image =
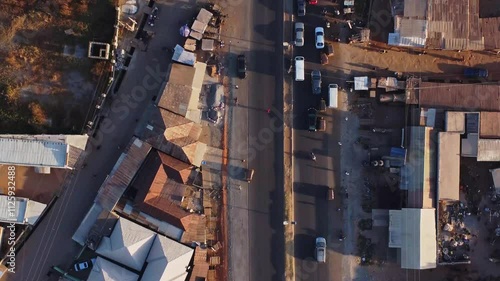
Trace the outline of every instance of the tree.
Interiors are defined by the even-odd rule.
[[[40,104],[39,104],[35,102],[31,102],[28,106],[28,107],[31,112],[31,118],[30,123],[37,125],[43,125],[46,123],[47,119],[46,115]]]

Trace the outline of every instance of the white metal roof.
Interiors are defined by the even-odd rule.
[[[28,224],[32,225],[36,222],[43,211],[47,205],[34,201],[32,201],[26,198],[16,197],[11,197],[4,195],[0,195],[0,222],[13,222],[19,224]]]
[[[369,88],[369,78],[366,76],[362,76],[364,77],[354,77],[354,90],[368,90]]]
[[[41,141],[18,139],[0,138],[0,164],[10,164],[26,166],[41,166],[62,168],[66,166],[67,160],[67,155],[69,148],[67,144],[59,142]]]
[[[86,281],[136,281],[139,279],[138,275],[118,265],[104,259],[98,256],[95,263],[92,268],[91,272]]]
[[[497,189],[500,189],[500,168],[496,168],[498,169],[494,169],[490,170],[493,180],[494,187]]]
[[[393,248],[401,248],[402,243],[401,236],[401,210],[389,210],[389,236],[388,247]]]
[[[500,161],[500,139],[479,139],[478,141],[477,156],[477,161],[482,161],[495,162]]]
[[[141,270],[156,236],[156,233],[135,223],[122,218],[120,218],[116,224],[110,237],[103,237],[99,246],[96,252],[101,255],[138,271]]]
[[[0,221],[5,222],[12,222],[20,224],[24,224],[24,218],[27,206],[28,199],[24,198],[14,197],[9,200],[9,197],[4,195],[0,195]],[[14,202],[14,205],[11,203]]]
[[[143,280],[160,281],[184,281],[187,276],[187,268],[191,260],[195,250],[166,237],[158,235],[148,256],[147,260],[148,264],[142,278]]]
[[[436,224],[435,209],[409,209],[405,208],[401,210],[401,238],[402,242],[401,247],[401,267],[408,269],[428,269],[436,267],[437,254],[436,231]]]

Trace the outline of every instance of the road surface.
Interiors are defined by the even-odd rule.
[[[293,141],[295,162],[294,169],[294,184],[295,230],[295,252],[296,280],[312,280],[316,281],[329,280],[338,281],[342,280],[342,258],[344,246],[338,239],[342,225],[342,197],[340,193],[340,144],[340,128],[342,113],[337,110],[329,109],[324,113],[320,113],[327,120],[327,130],[323,132],[307,132],[307,110],[312,107],[317,109],[321,98],[328,102],[328,95],[327,88],[329,83],[336,83],[343,87],[343,78],[326,66],[319,65],[320,53],[315,47],[314,27],[319,26],[324,26],[324,22],[317,14],[319,7],[308,6],[308,14],[304,17],[295,17],[295,22],[303,22],[305,26],[305,46],[294,48],[294,56],[304,56],[306,62],[305,73],[305,82],[295,82],[293,86],[294,106],[294,134]],[[320,236],[327,239],[327,258],[326,263],[316,263],[315,258],[315,239]],[[322,95],[312,95],[311,70],[320,70],[322,75]],[[334,188],[336,198],[332,201],[327,201],[327,194],[328,188]],[[318,159],[313,161],[310,155],[312,151]],[[341,211],[336,210],[341,207]]]
[[[229,280],[255,281],[266,280],[282,280],[284,269],[283,253],[284,249],[283,232],[283,138],[281,114],[283,101],[282,94],[282,41],[281,37],[282,23],[282,7],[282,1],[262,0],[230,1],[230,10],[226,11],[231,17],[223,34],[226,44],[230,44],[229,58],[231,74],[230,98],[238,97],[239,106],[230,108],[228,121],[229,161],[231,177],[228,190],[228,217],[230,248],[230,265]],[[236,55],[245,54],[248,66],[248,76],[244,81],[234,77]],[[249,184],[240,180],[243,169],[256,169],[253,181]],[[271,108],[271,114],[266,112]]]

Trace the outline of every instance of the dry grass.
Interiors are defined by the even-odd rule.
[[[38,132],[43,133],[50,129],[54,133],[53,128],[44,127],[45,120],[55,120],[75,118],[82,118],[80,112],[87,108],[73,108],[82,104],[88,105],[90,96],[80,95],[86,101],[75,102],[75,96],[68,89],[66,73],[79,72],[82,77],[91,81],[97,77],[91,71],[94,63],[87,58],[79,59],[62,55],[65,46],[79,46],[86,48],[91,37],[106,42],[110,41],[113,28],[115,11],[109,0],[48,0],[44,1],[30,0],[0,0],[0,62],[3,66],[0,70],[0,111],[0,116],[11,115],[9,107],[22,107],[21,114],[28,114],[19,120],[15,120],[20,116],[0,121],[0,127],[2,132],[14,127],[10,122],[25,122],[26,126],[36,125]],[[56,128],[54,132],[65,133],[70,128],[75,128],[75,124],[82,123],[84,120],[72,120],[63,123],[65,128]],[[58,104],[57,110],[47,110],[56,103]],[[73,35],[66,35],[65,30],[73,30]],[[47,95],[59,95],[48,99]],[[8,88],[9,95],[3,90]],[[59,94],[63,94],[64,98],[60,98]],[[35,102],[36,106],[31,103]]]

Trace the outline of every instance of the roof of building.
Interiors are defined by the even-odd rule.
[[[201,112],[199,108],[199,100],[207,64],[197,62],[193,67],[180,64],[171,64],[170,76],[160,97],[158,100],[158,106],[165,109],[182,116],[196,123],[200,123],[201,119]]]
[[[486,112],[482,111],[484,112],[480,112],[480,125],[479,132],[480,138],[500,138],[500,112]]]
[[[410,18],[414,17],[416,18],[425,19],[427,14],[427,4],[428,4],[427,0],[415,0],[411,1],[405,1],[404,4],[404,13],[405,17],[410,17]]]
[[[25,224],[34,225],[35,223],[43,212],[47,204],[44,204],[24,198],[18,197],[10,197],[6,195],[0,195],[0,222],[12,222],[18,224]]]
[[[195,250],[175,241],[163,236],[157,235],[152,248],[147,258],[147,266],[141,280],[162,281],[185,281],[188,274],[187,269],[193,256],[194,251]]]
[[[491,169],[490,172],[492,176],[494,186],[496,189],[500,189],[500,168],[496,168],[498,169]]]
[[[407,269],[428,269],[436,267],[437,256],[436,233],[436,218],[435,209],[415,209],[405,208],[401,210],[401,238],[402,242],[401,247],[401,267]]]
[[[151,149],[151,146],[137,138],[133,137],[124,152],[117,161],[109,175],[101,186],[96,197],[95,202],[105,209],[105,210],[112,211],[115,205],[116,205],[137,172]]]
[[[460,84],[446,83],[420,82],[419,89],[419,103],[421,107],[438,107],[461,110],[461,109],[469,111],[500,111],[500,85],[486,84]]]
[[[445,130],[449,132],[457,132],[462,134],[465,133],[465,112],[446,111],[445,124]]]
[[[461,156],[466,157],[477,157],[478,151],[478,141],[479,139],[478,134],[468,134],[467,133],[466,138],[462,138],[461,149]]]
[[[164,109],[159,108],[155,108],[151,114],[148,125],[140,133],[139,137],[147,142],[157,149],[179,160],[196,166],[200,166],[208,145],[198,141],[202,129],[200,125],[181,116]]]
[[[114,228],[110,237],[103,237],[96,251],[98,254],[115,261],[132,269],[139,271],[141,271],[155,239],[156,233],[135,223],[122,218],[120,218]]]
[[[402,216],[401,210],[389,210],[389,236],[388,247],[393,248],[401,248],[402,244],[401,229],[401,214]]]
[[[434,207],[436,168],[435,154],[436,144],[436,133],[431,127],[419,127],[413,126],[408,128],[410,134],[409,141],[408,156],[406,165],[401,170],[401,176],[400,189],[408,191],[408,206],[412,208],[430,208]]]
[[[0,136],[0,164],[11,164],[25,166],[36,166],[60,168],[66,167],[69,147],[66,143],[47,141],[41,141],[21,139],[4,138]]]
[[[493,162],[497,162],[500,161],[500,139],[479,139],[478,141],[477,154],[477,161]]]
[[[183,183],[182,178],[175,177],[175,174],[172,169],[166,166],[162,160],[169,159],[165,154],[157,151],[152,151],[148,156],[141,168],[136,178],[131,185],[138,190],[135,200],[136,204],[139,204],[141,211],[158,219],[166,221],[168,223],[185,230],[187,225],[183,225],[183,219],[187,220],[191,215],[195,216],[182,208],[181,203],[185,195],[186,189],[189,187]],[[189,176],[190,174],[186,178],[186,183]],[[186,168],[192,167],[188,165]],[[189,172],[193,172],[192,168]],[[171,177],[173,173],[174,177]]]
[[[439,132],[438,155],[438,180],[437,185],[438,195],[438,199],[459,200],[459,191],[460,169],[460,146],[461,142],[460,137],[460,133],[450,132]]]
[[[136,274],[120,266],[98,256],[93,266],[90,274],[87,280],[90,281],[135,281],[139,280],[139,276]]]

